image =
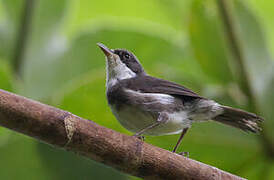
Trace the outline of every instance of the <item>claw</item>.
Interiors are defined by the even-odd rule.
[[[132,136],[135,137],[144,142],[145,141],[145,137],[144,136],[134,135]]]
[[[188,158],[189,156],[189,152],[180,152],[182,153],[178,153],[178,154]]]

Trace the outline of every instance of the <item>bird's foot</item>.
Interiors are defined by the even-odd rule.
[[[182,153],[178,153],[178,154],[188,158],[189,156],[189,152],[180,152]]]
[[[133,137],[135,137],[142,141],[145,141],[145,137],[143,136],[137,135],[133,135]]]

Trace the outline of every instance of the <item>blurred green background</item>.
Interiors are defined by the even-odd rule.
[[[103,54],[95,44],[101,42],[112,48],[126,48],[135,53],[149,74],[180,83],[209,98],[214,99],[223,104],[241,108],[257,113],[265,117],[264,130],[260,135],[248,134],[236,129],[212,122],[195,124],[183,140],[183,145],[178,149],[190,152],[190,157],[232,173],[251,179],[274,179],[274,109],[274,20],[274,1],[270,0],[261,1],[255,0],[92,0],[0,0],[0,88],[70,111],[75,114],[94,121],[99,124],[123,133],[130,134],[115,119],[107,105],[105,94],[105,62]],[[47,145],[25,136],[0,127],[0,179],[100,179],[138,179],[112,169],[74,154]],[[179,135],[157,137],[146,137],[146,142],[171,151]],[[225,6],[231,24],[226,24],[222,2],[226,2]],[[234,32],[232,38],[229,33]]]

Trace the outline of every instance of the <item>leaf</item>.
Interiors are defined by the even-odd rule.
[[[271,143],[273,143],[274,135],[273,126],[274,128],[274,118],[273,120],[274,114],[273,108],[274,106],[274,95],[273,91],[274,87],[274,73],[273,71],[271,80],[267,85],[267,86],[264,91],[263,95],[260,99],[261,108],[262,114],[265,119],[263,126],[265,131],[266,131],[266,137],[267,135]],[[274,68],[274,64],[273,63],[272,68]]]
[[[7,16],[10,22],[14,27],[15,30],[18,26],[20,22],[21,18],[22,8],[24,4],[24,1],[18,0],[8,0],[6,1],[2,1],[3,9]]]
[[[51,78],[51,74],[49,71],[54,61],[62,55],[66,49],[66,40],[64,36],[60,34],[61,29],[60,28],[62,24],[62,18],[63,20],[67,1],[63,0],[59,1],[50,0],[48,1],[33,1],[35,8],[33,14],[31,30],[30,36],[28,37],[28,41],[26,50],[22,65],[22,79],[24,82],[19,89],[19,93],[32,98],[37,99],[41,99],[46,97],[51,89],[47,86],[46,81]],[[40,85],[40,90],[39,88],[35,89],[36,85]]]
[[[1,163],[0,167],[2,170],[0,176],[1,179],[22,179],[22,177],[27,177],[31,179],[47,180],[48,179],[65,179],[72,180],[76,179],[80,176],[89,179],[126,179],[124,175],[114,170],[98,164],[94,161],[90,161],[70,152],[54,148],[50,146],[16,133],[9,131],[5,129],[6,133],[10,133],[6,136],[8,136],[8,140],[3,145],[1,140],[2,136],[0,136],[0,153],[1,161],[6,163]],[[25,168],[36,169],[30,173],[30,172],[25,170]],[[18,147],[21,150],[18,153]],[[14,169],[17,169],[15,174]]]
[[[49,179],[61,179],[72,180],[79,179],[79,177],[87,179],[106,179],[123,180],[127,179],[125,174],[122,173],[104,165],[88,159],[78,155],[71,152],[67,152],[63,150],[54,148],[48,145],[40,143],[37,143],[36,148],[40,158],[39,159],[43,165],[44,169],[50,177]],[[58,171],[55,170],[58,169]]]
[[[124,25],[129,27],[137,23],[138,25],[143,26],[146,22],[150,22],[181,31],[182,25],[182,13],[178,10],[173,12],[168,9],[166,4],[155,1],[137,0],[127,0],[129,1],[121,0],[111,1],[105,0],[97,1],[82,0],[78,1],[71,1],[70,7],[71,13],[68,17],[70,22],[65,32],[73,33],[78,31],[80,27],[85,27],[88,25],[94,26],[96,24],[102,22],[102,20],[109,20],[116,23],[127,22]],[[185,6],[175,6],[177,9]],[[188,3],[182,2],[180,4],[184,5]],[[175,2],[172,3],[175,4]]]
[[[248,179],[259,179],[270,180],[272,179],[270,175],[272,170],[269,162],[264,159],[261,158],[263,157],[258,157],[255,162],[252,162],[252,164],[245,164],[245,166],[250,166],[250,168],[246,169],[244,169],[243,176]],[[242,168],[244,168],[243,166]]]
[[[24,1],[20,0],[8,0],[4,1],[1,1],[0,6],[0,43],[0,57],[5,58],[7,61],[13,54],[15,40],[17,37],[16,33],[20,23],[22,10],[23,4]]]
[[[0,163],[0,167],[1,171],[0,178],[3,179],[22,179],[22,177],[27,177],[31,179],[38,179],[45,180],[50,178],[47,172],[44,168],[44,165],[41,163],[40,156],[36,149],[36,143],[35,141],[20,134],[15,133],[5,129],[5,133],[9,133],[8,136],[8,141],[0,147],[0,154],[1,162],[5,163]],[[31,173],[25,169],[36,169]],[[14,169],[16,169],[16,173],[14,173]]]
[[[261,96],[265,87],[265,84],[271,80],[271,74],[272,70],[271,63],[272,63],[271,59],[262,29],[256,18],[246,6],[242,1],[235,1],[235,10],[234,8],[235,16],[235,20],[236,26],[235,26],[240,45],[243,55],[245,61],[244,64],[248,74],[247,74],[251,84],[252,88],[257,95]]]
[[[267,135],[270,139],[274,139],[274,135],[273,131],[270,127],[274,127],[274,119],[273,121],[274,113],[273,114],[274,98],[273,92],[274,84],[274,75],[273,71],[274,65],[273,61],[271,59],[265,39],[265,36],[257,19],[246,6],[245,4],[240,1],[235,1],[235,11],[237,19],[236,23],[237,23],[238,36],[240,39],[242,49],[245,60],[244,64],[247,71],[248,78],[249,78],[252,89],[259,106],[259,111],[261,111],[261,115],[265,118],[264,129]]]
[[[274,55],[274,31],[273,33],[274,26],[273,15],[274,15],[273,11],[274,3],[273,1],[264,1],[251,0],[247,1],[244,1],[244,3],[248,8],[251,11],[256,15],[257,22],[259,23],[262,28],[263,33],[265,38],[265,40],[270,51],[272,58]]]
[[[8,91],[12,91],[13,89],[12,87],[13,81],[10,65],[8,64],[9,63],[0,59],[0,89],[2,89]]]
[[[229,55],[227,51],[227,47],[225,39],[221,27],[220,20],[217,13],[216,4],[213,2],[208,0],[206,1],[196,0],[192,2],[191,11],[189,17],[189,32],[190,40],[195,56],[197,60],[201,66],[203,71],[216,83],[225,84],[229,83],[234,80],[231,72],[229,68]]]

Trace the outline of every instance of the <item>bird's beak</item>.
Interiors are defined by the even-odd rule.
[[[97,43],[97,44],[103,52],[107,58],[108,57],[115,55],[114,54],[112,51],[103,44],[101,43]]]

